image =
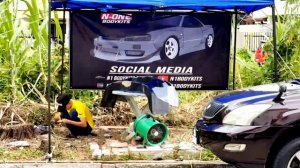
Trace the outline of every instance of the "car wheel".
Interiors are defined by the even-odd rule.
[[[300,167],[300,138],[296,138],[288,143],[280,149],[274,160],[273,164],[273,168],[296,168]]]
[[[211,48],[213,46],[214,38],[211,34],[207,36],[209,37],[206,38],[206,48]]]
[[[174,37],[169,37],[164,43],[163,48],[162,46],[161,52],[160,54],[162,59],[172,59],[176,58],[179,54],[179,45],[178,40]]]

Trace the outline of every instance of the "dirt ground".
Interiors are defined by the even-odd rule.
[[[122,126],[118,127],[98,127],[92,131],[97,134],[94,136],[81,136],[77,138],[68,138],[64,137],[68,134],[68,130],[62,126],[56,126],[53,133],[51,137],[51,144],[53,151],[53,160],[70,161],[85,161],[94,160],[90,148],[90,144],[95,143],[99,145],[101,149],[110,148],[110,144],[113,143],[118,142],[119,145],[132,146],[131,142],[126,142],[122,136],[125,131],[126,127]],[[0,160],[5,161],[41,161],[46,159],[46,155],[48,151],[48,133],[43,135],[37,135],[33,138],[23,140],[28,142],[29,147],[24,147],[20,146],[16,147],[9,145],[12,142],[17,142],[17,140],[11,139],[7,139],[0,141]],[[166,144],[170,144],[184,142],[182,141],[191,142],[192,140],[192,130],[188,129],[172,129],[171,127],[169,137],[166,142]],[[129,156],[116,156],[112,155],[100,158],[102,160],[143,160],[148,158],[144,155],[136,155],[132,154]]]
[[[126,103],[119,103],[114,109],[93,108],[96,129],[93,131],[98,135],[96,136],[79,137],[78,139],[67,139],[64,137],[68,134],[68,130],[64,127],[55,125],[53,133],[51,137],[51,145],[53,153],[52,158],[59,161],[86,161],[93,160],[90,148],[90,143],[98,144],[102,150],[109,147],[109,143],[116,142],[123,144],[131,145],[130,143],[125,141],[122,134],[133,119],[134,114],[132,113],[128,104]],[[166,142],[166,144],[178,144],[184,142],[192,143],[192,127],[202,111],[203,106],[208,100],[209,94],[204,97],[187,105],[183,105],[179,108],[172,109],[168,115],[155,117],[157,120],[169,126],[169,137]],[[48,152],[48,135],[34,135],[33,137],[24,139],[19,139],[28,142],[29,147],[15,147],[8,144],[20,140],[10,138],[6,139],[0,137],[0,161],[38,161],[45,160],[45,157]],[[38,106],[29,108],[22,106],[13,106],[9,104],[0,105],[0,133],[3,132],[1,125],[25,123],[32,123],[36,125],[47,123],[48,110],[44,107]],[[101,160],[138,160],[149,159],[144,155],[140,155],[128,154],[124,156],[116,156],[102,157]],[[179,157],[178,152],[177,150],[170,158],[175,159]],[[200,154],[200,157],[209,156],[208,161],[211,157],[211,153],[209,153],[204,155]],[[26,131],[22,130],[15,132],[28,132],[32,133],[32,131]],[[141,100],[141,107],[145,106]],[[8,136],[12,138],[16,136]]]

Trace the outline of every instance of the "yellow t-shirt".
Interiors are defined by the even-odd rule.
[[[78,118],[82,118],[86,119],[88,123],[92,129],[94,128],[94,124],[91,112],[90,111],[87,106],[83,103],[79,101],[75,100],[72,100],[72,106],[68,112],[69,114],[72,110],[76,110],[78,114]]]

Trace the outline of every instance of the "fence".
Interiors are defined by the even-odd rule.
[[[261,47],[262,42],[264,42],[268,40],[272,37],[272,32],[263,32],[265,33],[257,32],[245,32],[244,35],[244,47],[245,47],[251,51],[256,51],[256,50],[260,45]]]

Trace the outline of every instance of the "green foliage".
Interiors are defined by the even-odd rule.
[[[47,125],[48,123],[47,116],[48,118],[48,109],[46,108],[40,107],[36,107],[32,109],[31,113],[29,113],[28,118],[28,122],[33,123],[35,125]]]
[[[278,65],[280,81],[282,81],[298,77],[300,76],[300,61],[299,57],[300,53],[300,16],[293,13],[299,10],[300,6],[295,4],[291,5],[291,4],[296,2],[292,0],[288,0],[285,8],[286,10],[284,15],[277,15],[276,30],[277,44],[276,44],[278,52]],[[268,58],[265,64],[261,66],[257,65],[254,60],[254,53],[249,52],[247,49],[242,49],[237,52],[236,72],[236,76],[235,83],[237,89],[240,88],[272,82],[274,78],[274,58],[273,43],[271,38],[264,46],[263,50],[267,52]],[[234,61],[232,59],[231,63]],[[231,77],[233,72],[231,72]]]
[[[276,25],[277,36],[276,34],[277,40],[278,58],[279,64],[279,68],[280,80],[285,80],[293,78],[300,76],[299,53],[300,55],[300,16],[294,13],[298,13],[294,11],[300,11],[300,5],[293,0],[287,0],[285,10],[285,15],[278,15]],[[273,58],[272,49],[273,51],[272,41],[269,41],[266,45],[265,50],[267,50]]]
[[[2,158],[5,152],[5,149],[4,149],[0,147],[0,157]]]
[[[175,146],[172,152],[164,156],[164,159],[169,160],[181,160],[179,159],[188,160],[192,160],[209,161],[213,161],[218,160],[220,159],[209,150],[204,148],[196,152],[195,151],[191,152],[183,150],[180,150],[178,146]]]
[[[18,149],[13,149],[8,151],[2,148],[0,148],[0,158],[3,160],[9,161],[12,160],[33,160],[41,158],[45,153],[43,151],[35,149],[30,148]]]
[[[179,91],[178,93],[179,95],[180,103],[184,104],[189,103],[190,103],[194,100],[196,100],[194,99],[198,97],[204,92],[196,91]]]
[[[7,83],[6,87],[3,88],[4,94],[6,94],[8,99],[14,101],[22,98],[21,88],[22,86],[22,81],[20,77],[25,70],[32,70],[32,62],[28,61],[34,52],[31,47],[25,44],[26,42],[24,36],[28,35],[26,31],[26,25],[17,17],[17,12],[13,12],[17,8],[15,5],[15,0],[10,1],[4,1],[0,6],[0,11],[4,11],[1,14],[1,24],[0,29],[1,37],[0,48],[2,49],[0,55],[2,62],[1,76],[4,77]]]
[[[36,101],[42,103],[47,103],[46,95],[47,87],[47,73],[48,31],[48,0],[20,0],[26,4],[28,10],[22,11],[17,11],[18,0],[11,0],[7,1],[3,1],[0,5],[0,61],[1,65],[0,70],[0,75],[2,79],[0,82],[0,90],[1,92],[0,101],[22,102],[30,100]],[[60,55],[61,46],[56,45],[52,55],[51,61],[54,66],[52,68],[52,84],[51,84],[53,96],[57,94],[60,89],[57,78],[59,74],[58,71],[61,66]],[[58,32],[62,32],[58,22],[57,14],[55,14],[53,19],[57,26],[56,28]],[[59,33],[60,37],[63,33]]]
[[[150,159],[149,156],[146,155],[142,153],[134,153],[130,151],[128,151],[128,154],[118,156],[116,159],[119,160],[123,161],[134,160],[145,160]]]
[[[264,65],[259,66],[254,60],[254,54],[249,51],[246,49],[241,49],[237,52],[236,63],[236,74],[235,83],[236,89],[241,88],[258,85],[260,84],[273,82],[272,81],[273,73],[272,74],[273,62],[271,58],[267,59]],[[229,83],[232,84],[232,82]],[[231,74],[233,73],[232,71]]]
[[[205,161],[218,160],[216,156],[209,150],[207,149],[203,149],[200,154],[199,157],[200,157],[199,160]]]

